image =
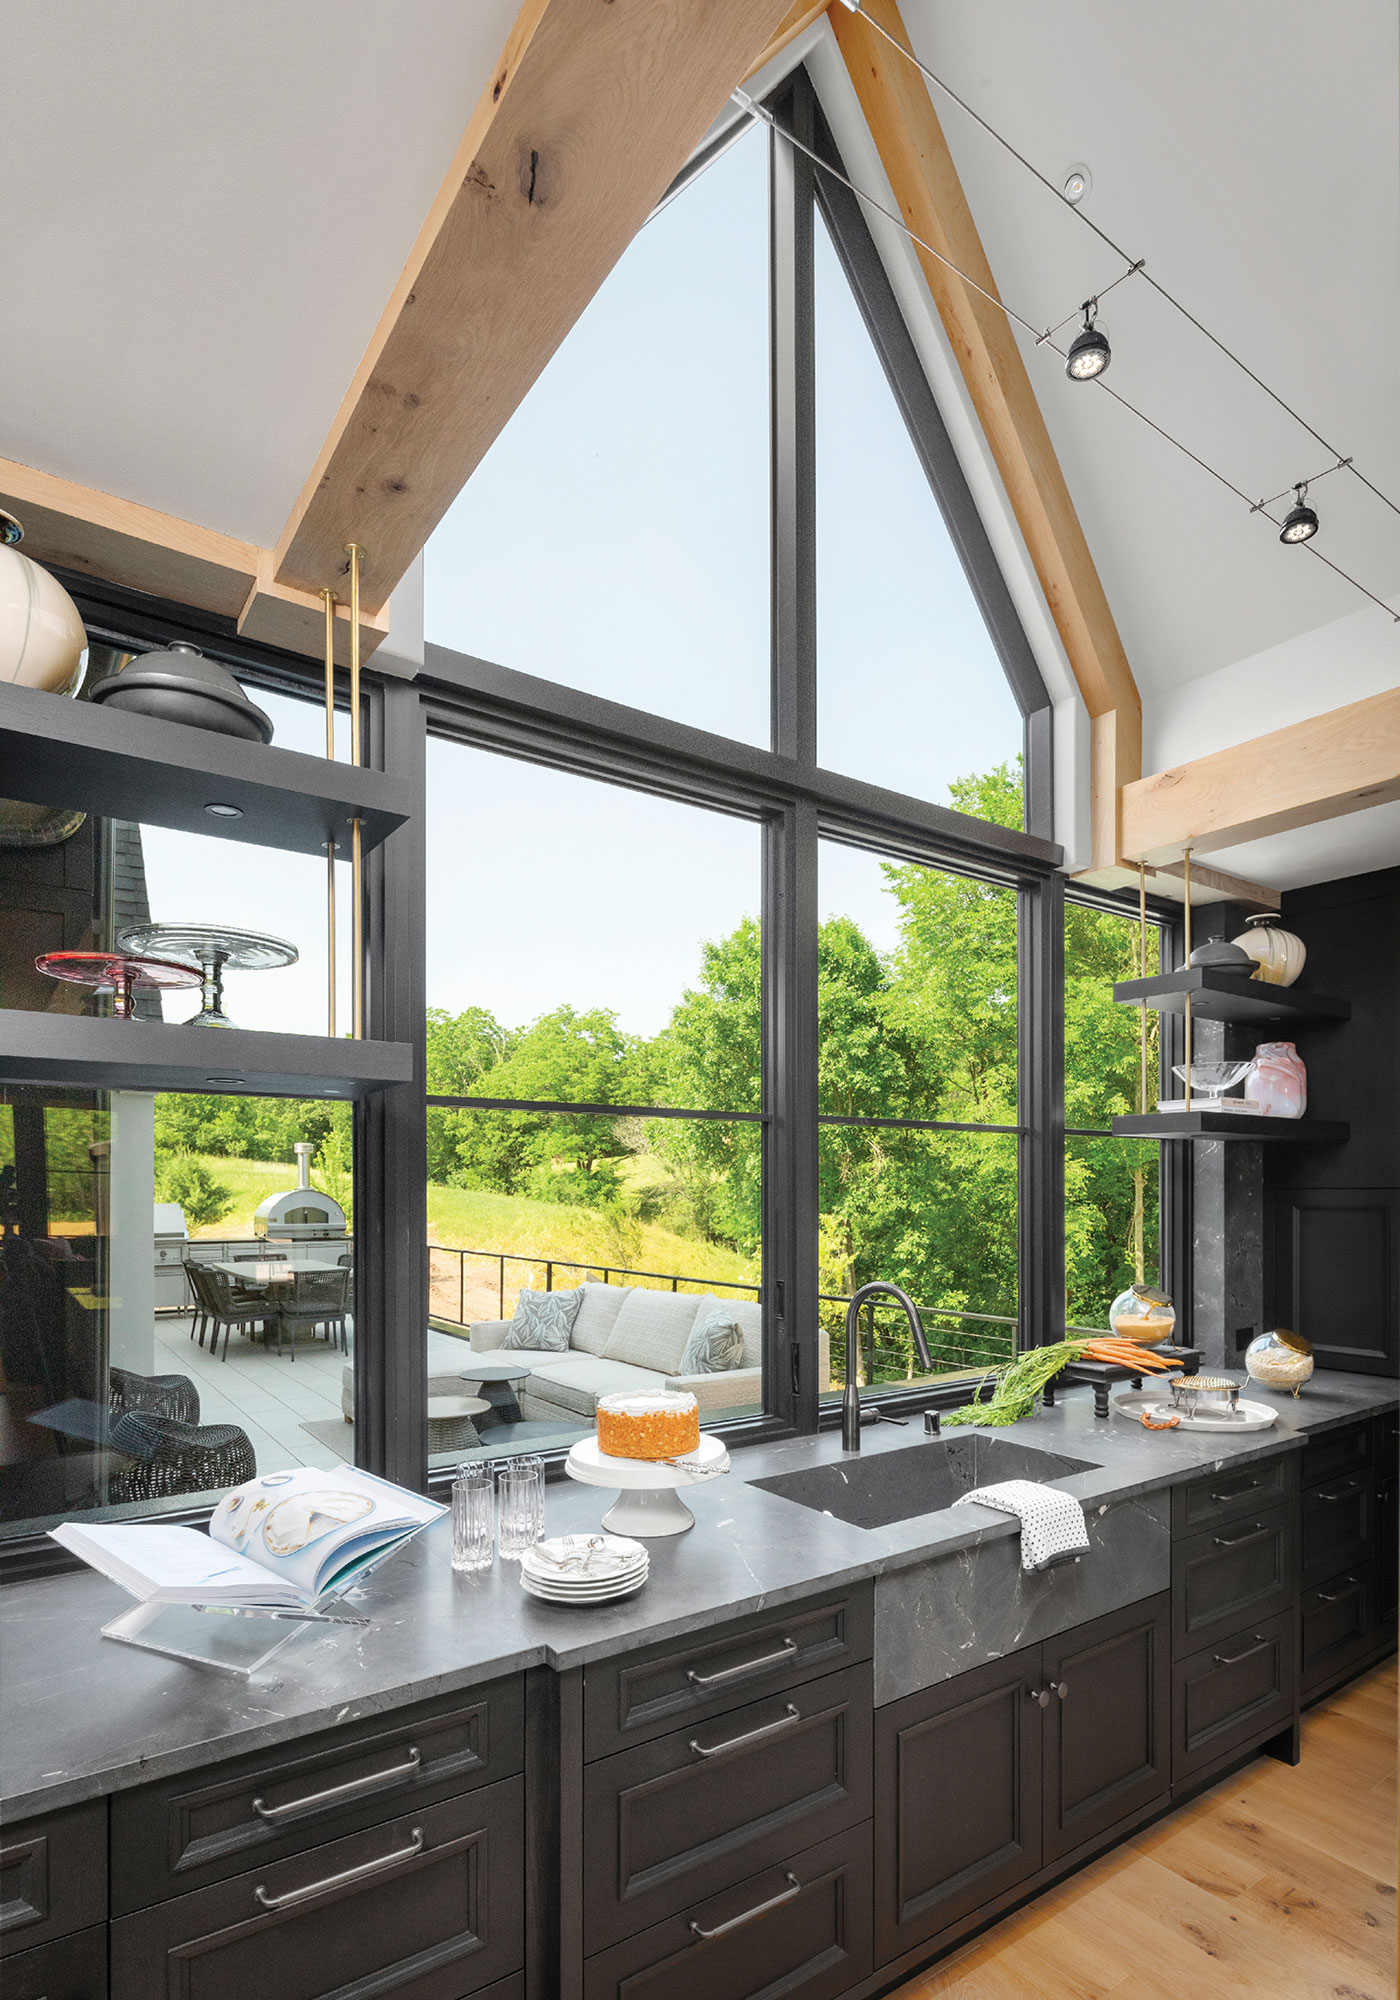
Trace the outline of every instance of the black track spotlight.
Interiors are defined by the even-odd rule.
[[[1283,544],[1293,544],[1307,541],[1317,534],[1320,523],[1316,511],[1306,504],[1307,482],[1294,485],[1295,503],[1286,516],[1279,537]]]
[[[1091,299],[1083,305],[1084,326],[1074,339],[1068,351],[1066,362],[1066,373],[1071,380],[1082,381],[1093,379],[1105,371],[1111,362],[1111,348],[1105,332],[1096,325],[1097,299]]]

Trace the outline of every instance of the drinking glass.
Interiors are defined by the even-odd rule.
[[[503,1559],[518,1560],[526,1550],[542,1539],[544,1530],[544,1464],[539,1455],[525,1455],[504,1462],[499,1468],[497,1494],[498,1507],[497,1534],[498,1552]]]
[[[452,1489],[452,1566],[457,1571],[475,1571],[489,1568],[494,1560],[495,1496],[492,1468],[486,1461],[459,1465]]]

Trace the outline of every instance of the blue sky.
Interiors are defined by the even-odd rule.
[[[768,742],[769,650],[767,135],[751,131],[639,233],[427,545],[425,627],[430,640],[756,744]],[[654,1033],[699,965],[699,945],[759,910],[759,833],[754,824],[479,752],[434,743],[429,768],[429,1003],[453,1009],[480,1003],[515,1026],[563,1002],[614,1007],[627,1029]],[[949,780],[1016,754],[1021,720],[823,226],[816,240],[819,757],[829,767],[945,802]],[[299,944],[301,963],[285,973],[230,976],[230,1006],[242,1026],[325,1030],[324,864],[149,828],[144,836],[153,916],[266,928]],[[872,857],[826,845],[821,870],[822,912],[854,915],[882,949],[895,943],[891,911]],[[283,745],[320,752],[323,723],[315,706],[261,696]],[[172,995],[166,1015],[183,1019],[190,1003]]]

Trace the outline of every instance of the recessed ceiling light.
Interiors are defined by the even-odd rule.
[[[246,1085],[246,1077],[234,1075],[211,1075],[206,1077],[206,1083],[212,1086],[225,1087],[242,1086]]]
[[[1073,167],[1069,170],[1063,185],[1064,198],[1072,205],[1079,205],[1092,191],[1092,178],[1088,168],[1082,165]]]
[[[243,817],[243,809],[229,803],[217,802],[210,802],[205,805],[206,812],[213,816],[230,819]]]

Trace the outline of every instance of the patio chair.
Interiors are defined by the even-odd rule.
[[[197,1388],[190,1378],[180,1374],[145,1376],[113,1365],[109,1367],[108,1408],[113,1419],[126,1410],[147,1412],[188,1424],[198,1425],[200,1416],[200,1403]]]
[[[313,1332],[324,1326],[329,1340],[343,1352],[348,1353],[346,1322],[350,1304],[352,1274],[350,1268],[343,1266],[321,1271],[296,1269],[290,1284],[281,1288],[277,1308],[277,1350],[280,1356],[284,1329],[290,1333],[290,1358],[295,1359],[297,1332],[303,1326],[309,1326]]]
[[[187,1268],[205,1319],[212,1328],[210,1353],[217,1353],[220,1330],[224,1337],[223,1359],[227,1362],[229,1335],[234,1328],[249,1336],[270,1325],[276,1317],[276,1308],[271,1306],[263,1293],[247,1290],[227,1274],[209,1267],[190,1264]],[[203,1345],[203,1331],[199,1343]]]
[[[109,1480],[108,1499],[113,1504],[224,1490],[253,1477],[257,1471],[254,1448],[245,1431],[235,1425],[201,1425],[185,1423],[149,1412],[126,1409],[112,1421],[109,1433],[110,1447],[133,1461]]]

